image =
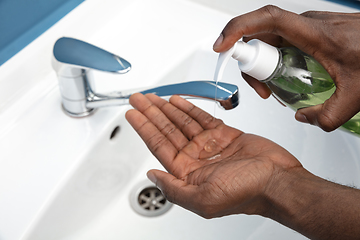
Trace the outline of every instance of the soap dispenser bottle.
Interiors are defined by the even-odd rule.
[[[220,54],[225,59],[229,59],[230,56],[238,61],[239,69],[243,72],[266,84],[271,90],[277,99],[281,100],[284,104],[295,110],[323,103],[326,100],[335,92],[335,84],[327,72],[322,65],[309,55],[294,47],[276,48],[257,39],[253,39],[246,43],[242,41],[237,42],[230,50]],[[360,134],[360,112],[342,126],[342,127],[354,133]]]

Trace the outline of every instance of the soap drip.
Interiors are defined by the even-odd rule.
[[[217,149],[217,143],[215,139],[210,139],[212,140],[207,141],[204,147],[204,150],[209,153],[210,153]]]
[[[222,80],[222,77],[226,66],[231,57],[235,50],[235,49],[234,45],[232,48],[225,52],[220,53],[218,59],[215,70],[214,76],[214,80],[216,84],[215,93],[215,101],[217,97],[217,88],[218,82]],[[215,102],[214,113],[214,118],[216,114],[216,100]]]

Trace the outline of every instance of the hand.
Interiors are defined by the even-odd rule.
[[[357,239],[360,235],[360,190],[335,184],[320,178],[306,171],[297,160],[286,150],[274,143],[261,137],[245,133],[225,125],[221,120],[215,118],[178,96],[173,96],[168,102],[154,95],[133,94],[130,99],[130,103],[138,110],[129,110],[126,114],[126,118],[142,138],[155,156],[163,165],[169,173],[157,170],[149,170],[148,176],[162,191],[168,200],[200,215],[206,218],[220,217],[226,215],[243,213],[248,214],[257,214],[270,218],[303,234],[311,239]]]
[[[227,24],[219,38],[214,45],[214,51],[219,52],[227,50],[238,40],[242,37],[247,41],[253,38],[257,38],[277,47],[280,47],[292,45],[312,56],[324,66],[336,84],[336,92],[323,104],[298,110],[294,117],[299,121],[316,125],[327,131],[331,131],[339,127],[360,111],[360,50],[358,38],[360,40],[360,14],[321,12],[306,12],[300,15],[286,11],[274,6],[267,6],[257,10],[237,17],[233,19]],[[270,96],[271,92],[267,86],[248,76],[244,76],[245,80],[254,88],[261,97],[266,98]]]
[[[142,138],[150,150],[166,169],[169,173],[157,170],[148,171],[148,177],[161,189],[168,200],[200,215],[206,218],[220,217],[225,215],[242,213],[267,215],[266,213],[269,209],[267,200],[273,179],[283,172],[295,168],[303,169],[298,160],[283,148],[272,142],[259,136],[251,135],[225,125],[221,120],[217,119],[178,96],[171,97],[169,102],[151,94],[146,95],[134,94],[130,99],[130,103],[138,110],[129,110],[126,115],[128,121]]]

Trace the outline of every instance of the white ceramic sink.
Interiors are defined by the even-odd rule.
[[[187,81],[212,79],[218,54],[212,52],[212,44],[224,26],[234,15],[229,9],[238,9],[238,15],[264,5],[267,1],[209,1],[204,5],[196,3],[201,1],[171,0],[108,1],[88,0],[0,68],[0,87],[4,94],[0,96],[0,138],[0,240],[20,240],[121,239],[304,239],[304,237],[270,220],[255,216],[239,215],[210,220],[206,220],[177,206],[173,206],[165,213],[156,217],[149,217],[137,214],[131,206],[132,196],[137,190],[150,184],[146,179],[146,172],[151,168],[162,168],[124,118],[128,106],[99,109],[93,116],[77,119],[66,116],[60,106],[61,98],[58,90],[56,77],[50,65],[52,46],[58,37],[67,36],[79,38],[118,54],[131,62],[134,68],[126,75],[112,75],[96,72],[96,90],[102,92]],[[320,176],[344,184],[360,186],[360,138],[344,132],[324,133],[318,128],[295,122],[292,110],[283,107],[274,99],[263,100],[242,80],[235,61],[230,61],[222,80],[238,85],[240,90],[240,105],[233,110],[225,111],[218,108],[211,101],[191,100],[196,104],[236,128],[266,137],[280,144],[296,156],[308,170]],[[272,3],[297,12],[313,9],[339,11],[354,11],[327,2],[310,0],[298,1],[283,1],[277,0]],[[220,2],[224,7],[218,8]]]

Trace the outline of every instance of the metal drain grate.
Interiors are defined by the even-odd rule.
[[[155,211],[161,209],[165,205],[167,201],[159,189],[155,187],[150,187],[141,191],[138,197],[138,201],[141,207],[146,210],[151,211]]]
[[[130,203],[133,209],[138,213],[144,216],[151,217],[162,215],[166,212],[171,208],[172,204],[168,201],[166,199],[159,189],[150,182],[148,181],[144,181],[137,185],[133,190],[130,196]]]

